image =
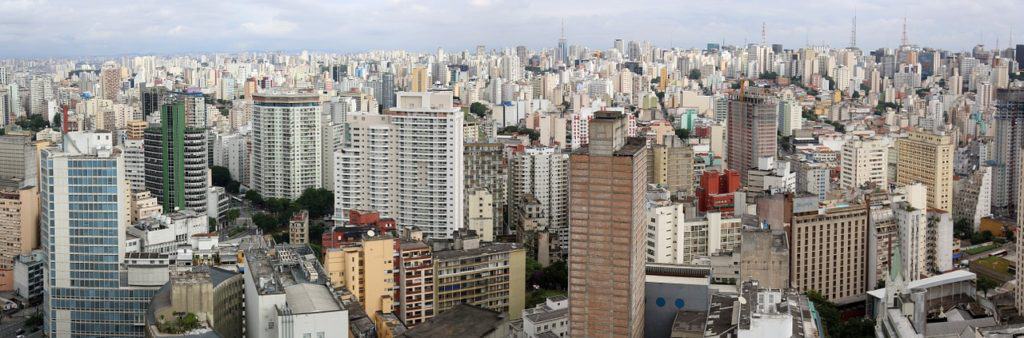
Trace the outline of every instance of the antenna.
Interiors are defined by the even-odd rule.
[[[907,30],[907,20],[906,16],[904,16],[903,21],[902,33],[901,46],[907,46],[909,45],[908,41]]]
[[[762,40],[762,45],[767,45],[766,38],[766,23],[764,22],[762,22],[761,36]]]
[[[565,39],[565,22],[564,17],[561,21],[561,39]]]
[[[851,35],[850,42],[850,47],[852,48],[856,48],[857,32],[857,24],[856,7],[855,7],[853,16],[852,21]]]

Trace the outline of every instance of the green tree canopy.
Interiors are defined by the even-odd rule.
[[[334,200],[334,192],[329,190],[318,188],[311,188],[304,191],[300,197],[295,201],[301,208],[309,211],[309,216],[314,219],[321,218],[327,215],[333,214]]]
[[[698,69],[691,69],[688,75],[688,78],[692,80],[699,80],[702,76],[701,71]]]
[[[487,114],[488,110],[489,110],[486,105],[480,102],[473,102],[470,107],[470,113],[482,118],[483,117]]]

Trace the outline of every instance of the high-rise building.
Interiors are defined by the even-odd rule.
[[[429,92],[417,93],[399,92],[396,107],[382,114],[372,113],[353,113],[346,116],[349,134],[345,144],[335,155],[335,218],[347,221],[347,210],[378,210],[383,217],[395,218],[400,225],[417,227],[430,237],[449,237],[453,231],[463,228],[464,178],[463,112],[454,106],[452,92]]]
[[[42,177],[40,188],[41,211],[40,215],[42,248],[48,256],[45,269],[44,331],[51,337],[92,336],[104,336],[143,337],[144,314],[153,295],[167,280],[166,257],[154,254],[146,257],[148,261],[163,261],[163,277],[154,270],[147,285],[136,286],[130,273],[125,280],[126,267],[135,264],[126,258],[126,230],[128,226],[129,190],[120,151],[113,147],[112,135],[105,133],[91,133],[73,132],[65,135],[62,146],[44,149],[41,156]]]
[[[730,97],[728,103],[727,134],[727,156],[728,168],[738,171],[740,176],[740,181],[743,186],[747,186],[747,170],[756,167],[758,159],[764,157],[775,157],[778,151],[777,136],[777,114],[778,104],[776,99],[764,89],[747,87],[743,85],[738,93]]]
[[[161,123],[146,129],[144,139],[145,181],[146,189],[154,194],[167,213],[177,210],[190,209],[199,213],[205,213],[207,208],[208,164],[206,130],[187,126],[185,116],[185,105],[181,101],[164,105],[161,109]]]
[[[509,230],[505,228],[508,184],[508,173],[509,167],[506,161],[503,145],[498,143],[465,143],[464,148],[464,167],[466,192],[475,189],[486,189],[491,196],[492,202],[493,222],[491,226],[493,234],[507,234]]]
[[[396,308],[398,316],[407,326],[412,327],[434,316],[434,283],[433,260],[430,246],[418,240],[402,239],[397,247],[399,251],[395,261],[397,268],[398,277],[395,283],[397,288],[396,295],[397,304]]]
[[[863,300],[864,294],[867,290],[868,224],[868,209],[863,205],[853,204],[819,210],[817,196],[808,195],[794,198],[792,214],[792,225],[789,230],[790,244],[790,281],[792,287],[802,291],[815,290],[831,301],[840,304],[847,304]]]
[[[14,291],[14,260],[16,256],[28,253],[37,247],[39,231],[38,225],[39,213],[38,186],[24,186],[21,180],[15,180],[0,178],[0,290],[7,291]]]
[[[252,145],[251,187],[265,197],[296,199],[308,188],[321,188],[322,163],[321,110],[319,96],[312,94],[258,94],[253,96]]]
[[[664,136],[665,141],[660,144],[652,144],[649,153],[649,183],[667,186],[670,192],[688,196],[693,194],[695,178],[694,171],[694,152],[691,146],[673,134]]]
[[[411,77],[410,92],[424,92],[428,91],[431,87],[430,83],[430,79],[427,68],[424,66],[416,66],[412,68]]]
[[[525,206],[528,200],[535,199],[541,207],[544,223],[548,231],[555,234],[560,248],[568,249],[568,214],[569,200],[568,193],[569,155],[558,148],[538,147],[530,147],[514,154],[510,170],[509,191],[510,226],[513,230],[522,231],[526,210]]]
[[[1020,191],[1021,165],[1021,148],[1024,144],[1024,88],[999,89],[996,96],[995,133],[993,186],[992,213],[1002,216],[1010,216],[1014,214],[1018,206],[1017,197]]]
[[[955,147],[952,136],[941,134],[936,134],[920,131],[910,132],[908,137],[896,141],[896,150],[898,154],[898,159],[896,183],[903,184],[923,183],[928,189],[927,205],[929,208],[952,212],[953,208],[953,158]]]
[[[34,76],[30,82],[30,93],[29,114],[41,115],[49,121],[48,103],[53,97],[52,82],[52,78],[48,76]]]
[[[378,101],[382,109],[389,109],[395,106],[395,87],[394,74],[390,72],[385,72],[381,74],[381,97]]]
[[[647,181],[647,160],[645,139],[627,137],[626,118],[621,112],[598,111],[589,124],[589,146],[578,148],[570,157],[570,236],[569,271],[570,333],[574,336],[589,336],[643,337],[644,321],[645,246],[646,241],[644,201]]]
[[[843,146],[841,160],[840,185],[841,189],[855,189],[866,183],[872,183],[882,187],[886,186],[888,175],[888,142],[882,139],[855,139],[848,142]]]
[[[130,187],[133,192],[147,189],[146,188],[145,157],[144,139],[142,134],[139,138],[128,138],[123,141],[122,145],[123,155],[126,168],[126,176],[130,183]]]
[[[100,76],[101,94],[100,98],[110,100],[116,100],[120,92],[122,84],[121,71],[120,67],[112,62],[107,62],[101,66]]]

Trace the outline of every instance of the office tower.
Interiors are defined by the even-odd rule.
[[[348,64],[339,64],[331,66],[331,75],[332,79],[336,82],[341,82],[344,78],[348,76]]]
[[[561,34],[558,43],[556,53],[556,58],[555,62],[560,63],[565,65],[569,65],[569,50],[567,41],[565,37],[565,25],[563,19],[561,30]]]
[[[690,197],[694,192],[694,152],[692,147],[674,135],[664,135],[664,141],[660,144],[651,144],[649,155],[649,183],[666,186],[672,194],[677,193]]]
[[[504,145],[497,143],[465,143],[464,148],[464,167],[466,192],[475,189],[486,189],[492,200],[491,208],[493,213],[493,223],[491,227],[492,234],[506,234],[510,232],[505,228],[508,184],[508,165],[503,151]]]
[[[837,207],[819,209],[817,197],[808,195],[794,198],[792,206],[792,225],[789,230],[790,242],[790,281],[792,287],[801,291],[815,290],[831,301],[841,305],[859,301],[866,291],[868,246],[868,209],[863,204],[850,204]]]
[[[431,88],[429,75],[426,66],[414,66],[411,71],[411,77],[410,92],[423,92],[427,91]]]
[[[48,102],[53,98],[52,87],[52,81],[51,77],[45,76],[34,76],[30,82],[30,94],[29,115],[34,114],[41,115],[49,121]]]
[[[22,134],[0,135],[0,159],[4,159],[0,163],[0,179],[12,179],[20,181],[25,180],[24,184],[32,185],[36,185],[37,167],[37,151],[32,139],[32,134]]]
[[[324,249],[324,267],[333,288],[345,287],[352,292],[363,306],[366,312],[370,314],[380,311],[387,313],[391,313],[394,306],[394,273],[395,239],[390,236],[369,232],[360,238],[356,238],[335,248]]]
[[[518,232],[524,231],[522,228],[527,215],[526,209],[527,201],[535,200],[540,205],[542,222],[539,226],[545,226],[549,232],[555,234],[559,248],[568,249],[568,216],[569,198],[568,193],[569,155],[558,148],[536,147],[530,147],[513,155],[510,171],[509,192],[510,228]]]
[[[898,154],[898,160],[896,182],[902,184],[922,183],[926,186],[928,191],[927,204],[929,208],[952,212],[953,200],[953,155],[955,147],[951,136],[942,134],[934,134],[922,131],[914,131],[907,137],[896,141],[896,150]]]
[[[128,226],[128,202],[129,190],[120,151],[114,147],[111,134],[73,132],[65,135],[61,146],[44,149],[41,156],[42,177],[40,188],[41,211],[40,216],[42,247],[48,257],[45,270],[44,324],[47,335],[53,337],[86,336],[143,336],[144,313],[154,293],[167,280],[165,264],[162,277],[151,272],[151,283],[136,287],[131,274],[126,284],[124,267],[132,263],[126,257],[126,230]],[[154,255],[147,260],[166,262],[167,258]]]
[[[381,74],[381,97],[378,101],[382,109],[389,109],[395,106],[395,87],[394,74],[390,72],[385,72]]]
[[[519,319],[526,302],[525,283],[525,273],[526,253],[522,247],[514,243],[481,243],[480,238],[471,231],[461,230],[452,235],[452,241],[445,241],[447,245],[433,251],[433,262],[435,285],[435,316],[462,304],[469,304],[504,313],[512,320]]]
[[[307,188],[321,188],[322,163],[321,158],[321,110],[319,98],[314,94],[257,94],[252,97],[254,102],[252,124],[252,181],[250,186],[265,198],[280,198],[297,199]]]
[[[747,170],[756,167],[758,159],[764,157],[775,157],[777,152],[777,113],[778,103],[776,99],[764,89],[758,88],[750,88],[743,84],[738,94],[731,95],[728,102],[727,135],[728,133],[727,156],[728,168],[739,172],[741,184],[747,186]]]
[[[143,118],[148,117],[150,114],[158,112],[165,102],[167,95],[167,91],[165,87],[147,87],[143,85],[140,88],[140,105]]]
[[[206,130],[186,126],[185,104],[180,102],[164,104],[161,110],[161,123],[146,129],[144,138],[145,182],[146,189],[154,194],[166,212],[188,209],[205,214],[207,205],[208,171]]]
[[[112,62],[107,62],[102,65],[100,73],[100,86],[101,92],[100,98],[110,100],[116,100],[121,89],[123,79],[121,77],[120,67]]]
[[[1024,65],[1024,44],[1017,44],[1015,47],[1015,58],[1018,65]],[[3,84],[2,80],[1,82],[0,80],[0,84]]]
[[[396,309],[399,317],[407,326],[412,327],[434,316],[434,284],[433,261],[431,247],[419,240],[414,240],[410,238],[403,238],[398,245],[398,254],[395,261],[397,268],[398,277],[395,282],[397,290],[396,294],[397,304]]]
[[[14,291],[14,260],[16,256],[28,253],[38,246],[38,234],[39,206],[38,187],[31,185],[27,186],[23,185],[21,180],[14,180],[0,177],[0,291]]]
[[[858,139],[847,141],[842,150],[840,169],[840,187],[847,190],[858,188],[867,183],[872,183],[882,187],[886,186],[888,175],[888,143],[884,139]]]
[[[645,265],[645,227],[644,196],[646,189],[647,160],[645,140],[638,138],[627,138],[626,119],[621,112],[598,111],[589,125],[590,144],[577,150],[570,156],[570,224],[569,287],[571,335],[576,336],[597,336],[643,337],[643,308]]]
[[[343,148],[335,154],[335,219],[347,220],[347,210],[378,210],[382,216],[394,218],[403,226],[416,226],[431,238],[448,238],[452,232],[463,227],[464,180],[463,111],[453,106],[452,92],[427,92],[419,93],[399,92],[396,107],[382,114],[370,113],[353,113],[346,116],[349,135]]]
[[[243,275],[245,288],[245,337],[260,338],[285,337],[315,337],[334,338],[349,337],[349,311],[331,287],[329,277],[313,251],[308,245],[290,245],[257,243],[244,250],[246,269]]]
[[[1024,89],[1020,88],[998,89],[995,118],[995,133],[993,189],[992,212],[997,215],[1008,217],[1014,214],[1018,206],[1017,200],[1020,184],[1021,148],[1024,144]]]

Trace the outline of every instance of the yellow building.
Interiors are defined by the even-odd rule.
[[[953,169],[954,147],[952,136],[946,135],[941,135],[920,131],[910,132],[908,137],[896,141],[896,149],[898,156],[896,182],[902,184],[923,183],[927,188],[927,207],[952,212],[953,184]]]
[[[364,306],[366,313],[371,314],[380,311],[391,314],[393,307],[394,281],[393,268],[394,270],[395,238],[381,236],[364,238],[361,242],[345,243],[339,248],[330,248],[325,250],[324,267],[327,272],[333,288],[345,287],[351,291]]]
[[[422,66],[416,66],[412,68],[411,75],[411,92],[424,92],[430,89],[430,84],[429,75],[426,67]]]
[[[480,243],[479,237],[473,235],[467,236],[457,231],[453,239],[454,247],[434,252],[435,298],[434,296],[435,316],[460,304],[469,304],[500,312],[507,313],[511,320],[519,319],[525,306],[525,274],[526,250],[516,243]]]
[[[32,186],[20,187],[20,180],[0,179],[0,291],[10,291],[14,289],[14,256],[29,252],[37,247],[39,232],[38,228],[39,212],[38,188]]]

